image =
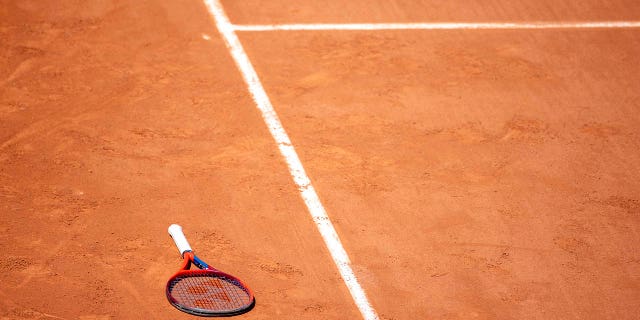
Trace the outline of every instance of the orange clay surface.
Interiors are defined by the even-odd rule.
[[[640,306],[640,29],[563,30],[242,32],[240,38],[352,260],[354,270],[381,319],[636,319]],[[166,229],[172,223],[180,223],[195,250],[203,260],[246,281],[256,293],[257,307],[237,319],[357,319],[361,318],[238,71],[203,4],[198,1],[1,1],[0,9],[0,319],[195,319],[171,307],[163,294],[166,281],[182,263]],[[228,1],[223,1],[231,21],[238,24],[331,22],[526,21],[604,21],[638,19],[640,8],[638,1],[521,1],[491,1],[468,5],[458,1],[296,1]]]

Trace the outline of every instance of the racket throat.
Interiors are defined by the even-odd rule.
[[[193,255],[193,264],[197,267],[201,269],[208,269],[209,267],[206,263],[197,257],[198,256]]]
[[[193,252],[189,250],[190,251],[185,251],[183,254],[184,260],[184,264],[182,268],[182,269],[186,270],[190,269],[191,264],[193,264],[200,269],[209,269],[209,267],[207,263],[197,257]]]

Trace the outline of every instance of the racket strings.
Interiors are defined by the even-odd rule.
[[[169,283],[169,292],[177,304],[185,308],[215,312],[227,312],[242,309],[248,307],[252,302],[251,293],[237,280],[217,273],[213,274],[182,275],[175,278]]]

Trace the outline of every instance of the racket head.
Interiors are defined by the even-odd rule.
[[[255,304],[255,299],[252,292],[242,281],[235,277],[220,271],[208,269],[209,270],[182,270],[175,274],[167,283],[166,290],[166,294],[169,301],[173,306],[182,311],[191,314],[201,316],[229,316],[241,314],[252,309]]]

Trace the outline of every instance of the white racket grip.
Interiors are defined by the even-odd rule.
[[[180,252],[181,256],[186,252],[188,251],[192,251],[192,249],[189,244],[184,234],[183,233],[181,225],[173,224],[167,229],[177,247]]]

